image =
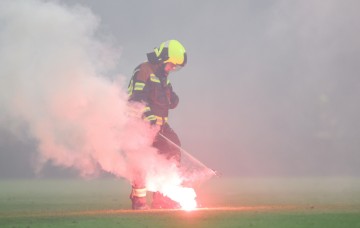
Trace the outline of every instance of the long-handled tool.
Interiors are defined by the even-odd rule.
[[[189,153],[178,145],[171,140],[165,136],[160,132],[159,131],[159,135],[167,141],[172,145],[178,149],[183,153],[187,155],[191,160],[207,170],[213,175],[220,177],[218,176],[220,176],[218,172],[208,167],[204,164]]]

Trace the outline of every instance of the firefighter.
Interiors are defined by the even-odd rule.
[[[170,109],[174,109],[179,104],[179,99],[176,93],[174,92],[168,76],[170,72],[178,70],[186,65],[187,59],[186,51],[182,44],[176,40],[169,40],[162,43],[159,48],[155,48],[153,52],[147,54],[147,61],[136,67],[128,87],[129,99],[130,102],[143,102],[146,106],[142,117],[153,125],[158,125],[160,129],[153,143],[153,147],[157,148],[158,152],[168,159],[172,161],[180,162],[180,151],[163,138],[160,133],[180,147],[180,141],[177,135],[170,126],[168,122],[168,114]],[[130,197],[133,209],[138,210],[147,209],[145,181],[140,177],[132,183],[132,191]],[[152,208],[177,208],[178,204],[158,192],[153,193]]]

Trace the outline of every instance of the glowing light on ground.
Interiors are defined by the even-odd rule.
[[[167,159],[162,163],[156,163],[161,165],[156,167],[161,170],[154,170],[157,172],[148,172],[146,179],[146,187],[148,191],[153,192],[160,192],[165,196],[178,203],[180,207],[176,209],[180,209],[188,211],[193,210],[197,208],[196,193],[194,189],[190,187],[183,186],[184,181],[184,177],[181,176],[178,167],[175,163],[170,163]]]
[[[172,199],[180,204],[182,210],[190,211],[196,209],[197,205],[196,198],[196,194],[193,188],[183,187],[175,187],[177,188],[172,188],[167,192],[165,192],[166,195]]]
[[[196,198],[196,194],[194,190],[195,189],[189,188],[183,188],[182,191],[182,196],[179,202],[183,210],[190,211],[196,209],[197,205]]]

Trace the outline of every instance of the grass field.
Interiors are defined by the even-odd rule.
[[[86,181],[82,180],[0,180],[0,227],[255,227],[360,227],[360,180],[352,178],[258,178],[249,179],[241,178],[223,178],[211,180],[197,190],[202,209],[188,212],[180,210],[160,210],[134,211],[130,210],[130,202],[128,198],[130,187],[125,181],[112,179]]]

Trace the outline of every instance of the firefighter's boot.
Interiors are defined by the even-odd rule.
[[[149,208],[146,201],[146,188],[141,188],[141,189],[133,187],[132,192],[130,196],[130,198],[132,202],[132,209],[135,210],[145,210],[149,209]]]
[[[151,208],[156,209],[177,209],[181,208],[179,204],[176,202],[172,200],[168,197],[165,196],[159,192],[154,192],[153,195],[153,200],[151,206]]]

